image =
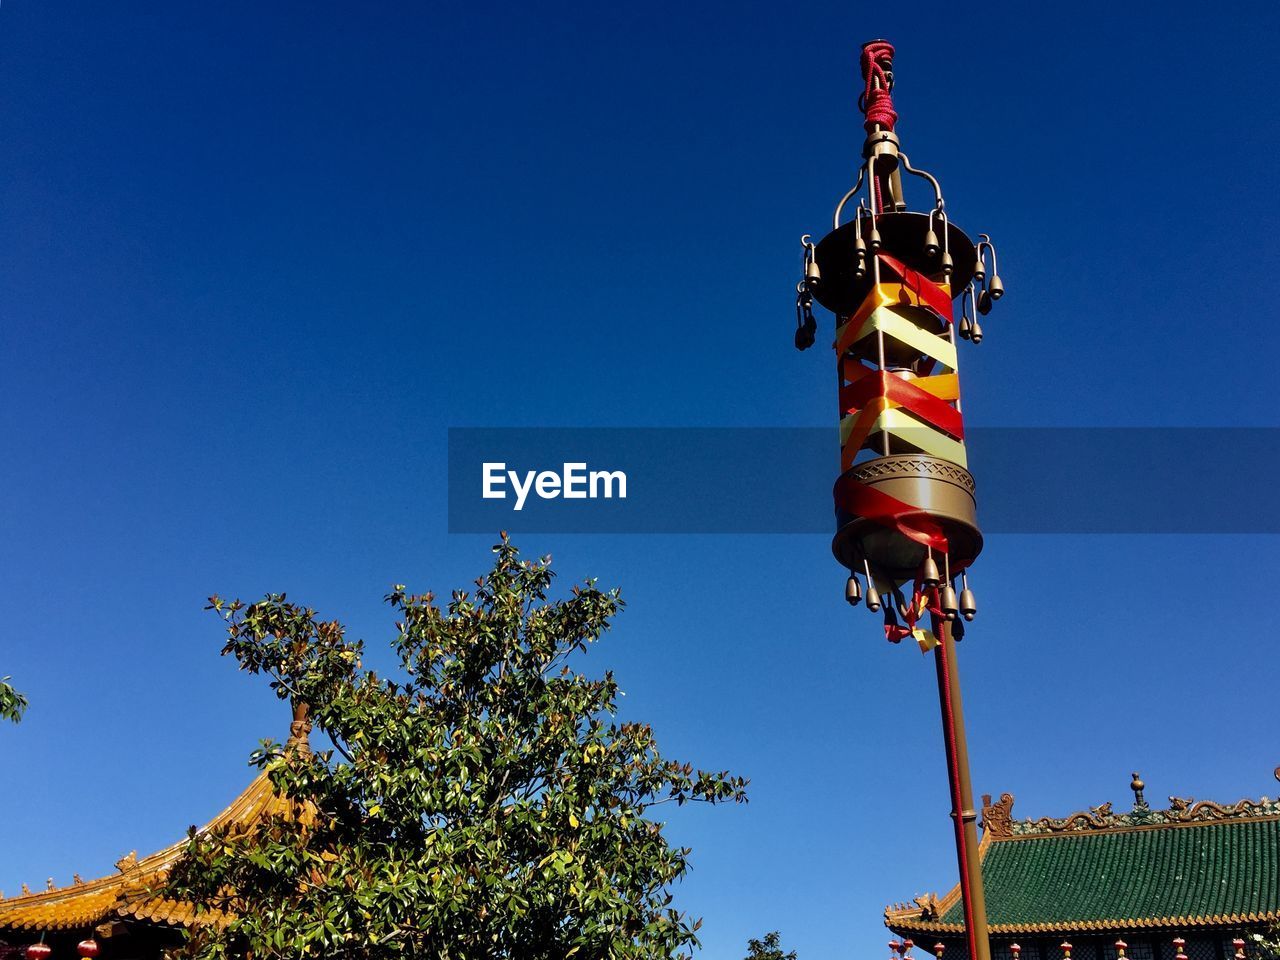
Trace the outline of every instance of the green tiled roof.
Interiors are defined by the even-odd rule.
[[[1239,924],[1280,915],[1280,819],[1267,818],[1090,832],[1079,832],[995,840],[988,845],[982,862],[989,921],[994,933],[1000,930],[1148,927],[1165,920],[1171,925]],[[964,923],[960,899],[954,898],[934,924],[960,927]],[[918,927],[922,920],[902,918],[903,927]]]
[[[1209,917],[1269,913],[1280,910],[1280,819],[1145,828],[1088,834],[1033,837],[991,843],[983,862],[989,923],[1020,924],[1108,919],[1121,920],[1166,917]],[[962,909],[957,903],[940,918],[945,922],[962,922]]]

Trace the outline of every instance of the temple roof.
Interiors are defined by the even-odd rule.
[[[162,850],[139,860],[135,850],[116,862],[117,874],[85,882],[77,876],[72,884],[58,889],[50,878],[47,890],[31,893],[25,886],[18,896],[0,899],[0,931],[84,929],[111,920],[135,919],[173,926],[185,926],[197,922],[219,922],[223,917],[215,911],[197,916],[194,905],[157,896],[156,892],[189,845],[186,837]],[[294,807],[276,793],[265,772],[260,774],[219,814],[204,827],[201,832],[226,829],[236,833],[250,828],[271,815],[291,816]],[[310,726],[305,705],[296,705],[286,749],[309,752],[308,738]]]
[[[173,925],[188,925],[196,920],[193,905],[158,897],[151,892],[162,884],[169,870],[185,851],[188,841],[184,839],[141,860],[133,852],[116,862],[117,874],[86,882],[78,881],[68,886],[37,892],[26,892],[0,901],[0,930],[50,930],[85,928],[113,919],[138,919]],[[283,811],[282,801],[275,793],[265,774],[259,774],[228,807],[208,824],[205,829],[248,827],[270,813]]]
[[[1171,796],[1169,810],[1151,810],[1143,799],[1141,781],[1135,773],[1132,786],[1137,800],[1130,814],[1113,814],[1110,803],[1062,819],[1012,820],[1013,796],[1006,793],[995,803],[984,797],[982,842],[979,847],[990,931],[993,935],[1213,927],[1232,928],[1280,920],[1280,800],[1244,800],[1229,806]],[[930,894],[885,910],[886,925],[902,935],[959,933],[965,930],[959,886],[940,899]]]

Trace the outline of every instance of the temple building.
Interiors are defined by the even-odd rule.
[[[70,885],[58,886],[51,877],[44,890],[32,891],[24,884],[20,894],[6,898],[0,893],[0,960],[75,960],[76,956],[106,960],[155,960],[183,942],[182,928],[198,922],[217,921],[221,917],[207,912],[198,917],[193,905],[157,895],[171,867],[180,859],[189,842],[185,837],[165,849],[140,859],[134,850],[116,862],[116,874],[84,882],[77,874]],[[202,829],[250,830],[268,816],[288,813],[290,806],[276,794],[265,773],[261,773],[219,814]],[[286,750],[308,751],[310,726],[305,707],[295,707]],[[28,947],[41,943],[50,947],[50,954],[38,949],[35,956],[28,957]]]
[[[1135,799],[1131,812],[1115,814],[1110,803],[1060,819],[1014,820],[1012,794],[983,798],[981,858],[994,960],[1264,960],[1252,935],[1270,934],[1280,922],[1280,799],[1243,800],[1231,805],[1171,797],[1169,809],[1153,810],[1144,800],[1144,785],[1136,773],[1131,784]],[[193,905],[165,898],[156,892],[188,843],[185,839],[142,859],[131,853],[121,858],[111,876],[59,886],[49,879],[46,889],[0,899],[0,960],[73,960],[77,956],[107,960],[156,960],[182,942],[182,927],[219,918],[196,914]],[[966,960],[960,890],[957,885],[941,897],[931,894],[885,909],[885,924],[895,933],[895,958]],[[266,817],[287,809],[262,773],[205,828],[247,830]],[[296,710],[288,747],[307,751],[309,726],[304,710]],[[40,942],[51,949],[28,955],[28,948]]]
[[[1243,956],[1256,960],[1260,956],[1254,934],[1269,934],[1280,920],[1280,799],[1243,800],[1231,805],[1173,797],[1167,810],[1152,810],[1144,799],[1144,784],[1136,772],[1130,785],[1136,799],[1130,813],[1115,813],[1110,802],[1064,818],[1013,819],[1013,795],[983,796],[982,837],[979,849],[994,960],[1229,960]],[[940,898],[932,893],[885,909],[885,923],[899,938],[895,953],[933,953],[945,960],[964,960],[962,895],[958,885]]]

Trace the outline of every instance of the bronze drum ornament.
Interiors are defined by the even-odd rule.
[[[1003,295],[993,243],[984,233],[975,242],[950,221],[938,179],[912,165],[899,140],[893,103],[893,47],[879,40],[863,47],[861,107],[866,135],[857,181],[836,205],[831,232],[817,242],[802,236],[803,276],[797,286],[796,347],[804,351],[816,341],[815,302],[835,314],[835,348],[839,379],[841,473],[834,487],[836,527],[832,553],[848,571],[845,599],[884,614],[886,638],[895,643],[912,636],[925,651],[935,647],[943,620],[958,639],[977,608],[966,574],[984,544],[978,523],[974,480],[968,469],[958,372],[958,341],[980,342],[985,334],[979,321]],[[925,210],[909,210],[903,190],[904,175],[927,182],[933,203]],[[928,613],[933,629],[921,626]]]

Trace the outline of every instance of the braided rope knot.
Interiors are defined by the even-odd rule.
[[[865,86],[862,101],[862,108],[866,117],[864,128],[870,133],[876,125],[892,131],[898,117],[893,105],[890,89],[890,81],[894,49],[892,45],[883,41],[875,41],[863,47],[860,61],[861,71]]]
[[[898,115],[894,108],[891,96],[888,90],[882,88],[868,91],[864,103],[865,118],[864,127],[870,133],[877,124],[891,132],[894,128]]]

